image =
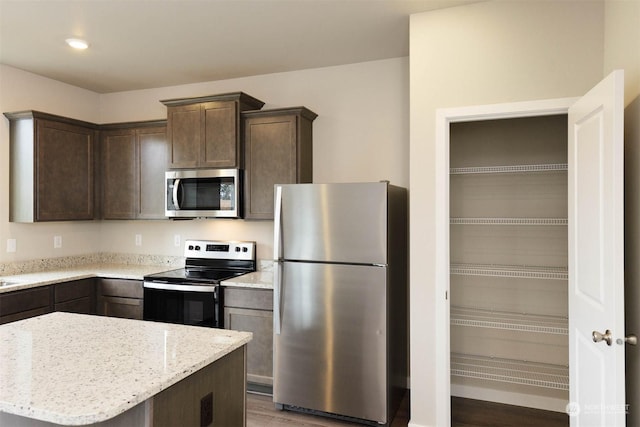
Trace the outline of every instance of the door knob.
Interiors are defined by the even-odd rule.
[[[604,334],[601,333],[597,331],[593,331],[592,334],[593,341],[597,343],[598,342],[605,341],[609,347],[610,346],[612,345],[613,339],[611,331],[607,329]]]
[[[633,334],[629,334],[624,339],[618,339],[617,338],[616,343],[620,345],[626,343],[630,345],[636,346],[638,342],[638,340],[637,336]]]

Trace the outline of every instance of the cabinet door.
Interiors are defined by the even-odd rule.
[[[48,313],[52,311],[51,302],[51,286],[45,286],[36,288],[16,291],[0,294],[0,324],[6,323]]]
[[[77,280],[56,284],[54,290],[54,301],[56,304],[78,299],[90,297],[94,294],[94,278],[85,279]]]
[[[111,317],[126,318],[140,320],[143,318],[143,310],[142,299],[113,297],[107,296],[100,296],[98,299],[98,307],[97,314]]]
[[[143,316],[143,282],[139,280],[113,279],[100,278],[98,282],[97,314],[112,317],[128,318],[133,319],[142,320]]]
[[[273,219],[274,184],[283,184],[296,183],[297,162],[296,131],[296,116],[288,115],[272,117],[255,117],[247,118],[245,122],[245,217],[252,219]]]
[[[101,296],[110,296],[143,299],[143,282],[139,280],[115,279],[100,278],[98,282],[98,294]]]
[[[91,300],[88,296],[84,298],[82,298],[55,304],[54,311],[59,311],[71,313],[89,314],[93,314]]]
[[[279,109],[243,112],[244,126],[245,185],[245,219],[273,219],[274,184],[307,183],[312,182],[313,171],[312,148],[312,122],[318,115],[304,107],[295,107]]]
[[[247,381],[258,384],[271,386],[273,382],[273,311],[237,308],[233,307],[225,307],[224,311],[225,321],[225,328],[253,333],[253,339],[247,345]]]
[[[253,339],[247,346],[247,377],[249,382],[272,387],[273,380],[273,291],[268,289],[256,289],[225,287],[224,292],[225,307],[224,312],[224,324],[226,329],[240,330],[253,333]]]
[[[201,138],[201,120],[200,113],[201,109],[199,104],[172,107],[168,107],[167,112],[168,117],[167,134],[169,142],[169,163],[171,168],[192,168],[197,167],[200,154]]]
[[[95,279],[89,278],[56,284],[54,287],[54,311],[61,311],[77,313],[91,314],[95,314],[95,286]]]
[[[47,120],[36,120],[36,151],[35,155],[36,165],[36,221],[81,220],[90,220],[94,218],[94,130],[80,126]]]
[[[210,102],[201,104],[202,111],[201,134],[205,138],[202,142],[201,149],[199,166],[203,167],[222,168],[232,168],[239,167],[239,161],[240,157],[237,124],[238,120],[237,103],[234,101],[225,101],[223,102]]]
[[[101,136],[102,149],[103,181],[103,219],[135,219],[137,209],[136,204],[137,185],[136,166],[138,161],[135,140],[135,132],[131,128],[122,130],[104,131]]]
[[[137,193],[139,202],[138,209],[136,217],[142,219],[165,219],[164,192],[164,174],[167,168],[167,148],[166,127],[143,128],[137,131],[137,137],[139,156],[139,188]]]

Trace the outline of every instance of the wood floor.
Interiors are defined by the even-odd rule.
[[[271,396],[267,396],[247,393],[247,427],[353,427],[359,425],[354,423],[342,421],[320,416],[311,415],[288,411],[282,411],[276,410],[273,404]],[[409,419],[408,404],[408,397],[405,397],[398,412],[394,418],[391,427],[407,427]]]
[[[452,398],[452,427],[568,427],[569,423],[568,415],[560,413],[544,411],[530,408],[525,408],[461,398]],[[250,393],[247,396],[247,427],[354,427],[356,424],[313,415],[302,414],[294,412],[276,410],[270,396],[258,395]],[[391,427],[407,427],[409,420],[408,393],[395,416]]]
[[[476,400],[452,397],[452,427],[569,427],[569,418],[567,414],[495,403]]]

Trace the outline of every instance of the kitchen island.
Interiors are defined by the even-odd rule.
[[[244,426],[246,417],[246,345],[251,339],[250,333],[216,329],[58,312],[0,325],[0,425],[15,426],[87,425],[110,426]]]

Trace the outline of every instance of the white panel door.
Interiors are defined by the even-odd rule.
[[[612,73],[573,105],[569,110],[568,140],[569,248],[569,310],[570,402],[568,408],[572,427],[599,426],[625,426],[624,291],[623,250],[624,246],[623,129],[623,99],[624,73],[619,70]],[[594,334],[600,342],[594,342]]]

